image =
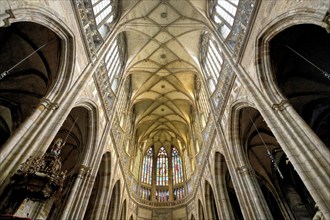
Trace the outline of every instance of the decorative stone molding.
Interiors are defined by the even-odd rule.
[[[97,27],[94,16],[93,11],[92,5],[90,1],[82,0],[76,0],[76,7],[78,16],[80,19],[83,27],[84,33],[88,48],[92,58],[96,58],[96,52],[99,47],[103,42],[103,40],[100,35],[97,29]]]
[[[0,27],[6,27],[10,26],[11,23],[9,19],[11,19],[15,18],[15,17],[12,10],[11,9],[7,9],[6,11],[5,9],[5,14],[1,14],[0,16],[0,20],[2,20],[1,24],[0,22]]]
[[[229,48],[231,48],[233,52],[233,59],[237,59],[242,47],[244,43],[245,36],[247,32],[251,18],[255,10],[255,7],[257,3],[257,0],[247,0],[243,1],[240,1],[239,5],[238,6],[237,11],[232,29],[229,35],[225,41]]]
[[[215,110],[215,114],[214,114],[217,120],[220,120],[220,117],[224,114],[222,114],[226,106],[235,77],[234,73],[231,69],[229,64],[228,61],[224,60],[218,81],[218,83],[213,96],[212,94],[212,100],[215,101],[216,99],[217,103],[218,103],[216,107],[214,104]]]
[[[272,109],[276,110],[277,111],[282,111],[287,107],[289,106],[289,101],[285,99],[286,100],[283,100],[279,103],[278,104],[276,103],[272,105]]]
[[[47,98],[42,98],[40,101],[40,105],[39,109],[41,109],[41,110],[45,108],[51,110],[56,110],[59,106],[59,104],[57,103],[52,102]]]
[[[242,165],[244,166],[238,167],[237,166],[236,171],[238,174],[253,175],[255,174],[254,170],[249,167],[246,166],[246,165]]]
[[[327,32],[330,33],[330,10],[328,10],[323,20],[323,22],[325,22],[327,26],[326,27]]]

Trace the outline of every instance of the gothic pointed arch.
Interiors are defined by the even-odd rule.
[[[108,186],[110,185],[111,181],[111,152],[107,152],[103,154],[102,159],[100,165],[98,169],[97,175],[93,185],[93,187],[84,218],[84,219],[88,220],[89,219],[94,219],[103,218],[104,214],[102,214],[104,211],[103,207],[99,204],[107,204],[108,194]]]
[[[204,208],[201,201],[199,199],[198,201],[198,214],[199,218],[197,219],[201,220],[205,220],[204,209]]]
[[[53,92],[61,92],[58,88],[60,84],[66,84],[62,78],[66,61],[63,59],[71,54],[65,52],[67,46],[61,36],[47,27],[34,22],[16,22],[7,27],[0,27],[0,40],[3,44],[0,50],[0,70],[1,74],[0,79],[0,88],[1,92],[0,99],[0,127],[1,131],[0,145],[4,144],[20,125],[34,112],[36,107],[51,97],[55,98]]]
[[[172,175],[173,185],[176,185],[181,183],[184,181],[183,170],[183,165],[181,157],[176,147],[172,147]]]
[[[328,138],[329,130],[324,126],[329,120],[329,115],[327,114],[329,107],[329,86],[328,86],[330,67],[325,61],[329,58],[329,51],[321,48],[329,48],[329,35],[326,31],[322,22],[323,14],[316,12],[308,12],[304,10],[300,10],[297,15],[297,12],[290,11],[280,16],[274,21],[267,25],[258,37],[257,59],[261,61],[257,64],[259,82],[263,89],[274,103],[274,107],[279,106],[283,109],[290,104],[300,116],[310,127],[327,147],[329,149],[330,143]],[[306,36],[298,41],[297,34]],[[293,18],[292,22],[286,22]],[[296,70],[294,67],[299,66]]]
[[[220,215],[226,215],[221,218],[227,219],[225,218],[232,218],[236,219],[243,220],[243,217],[240,206],[235,189],[233,183],[231,176],[228,169],[227,163],[224,156],[219,152],[215,152],[215,170],[214,168],[215,175],[215,187],[218,193],[218,195],[221,199],[222,197],[220,205],[223,209],[227,209],[228,211],[229,212],[224,212],[220,211]]]
[[[151,185],[152,183],[153,165],[153,160],[154,156],[153,149],[151,146],[147,151],[143,158],[141,173],[141,182],[144,183]]]
[[[213,220],[219,220],[219,217],[216,203],[212,187],[208,181],[205,181],[205,192],[206,210],[208,218],[208,219]]]
[[[168,155],[165,148],[162,146],[161,148],[160,146],[158,153],[157,152],[156,167],[156,186],[168,186],[169,182],[169,162]]]
[[[296,176],[294,181],[291,181],[285,173],[290,169],[291,164],[272,132],[269,128],[261,115],[256,109],[250,108],[244,108],[240,110],[240,123],[239,121],[240,131],[241,143],[247,156],[250,166],[254,170],[256,179],[259,185],[260,189],[274,219],[296,218],[300,218],[303,216],[313,217],[316,211],[314,207],[315,203],[306,188],[301,179]],[[287,160],[287,166],[279,166],[281,160]]]
[[[120,204],[121,195],[120,186],[120,180],[118,180],[115,184],[112,190],[111,196],[110,205],[108,213],[107,219],[112,220],[116,220],[118,219]]]
[[[121,210],[120,219],[125,220],[126,220],[127,209],[126,205],[127,206],[126,202],[126,198],[122,204]]]

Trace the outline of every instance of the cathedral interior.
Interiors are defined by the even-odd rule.
[[[281,219],[304,220],[330,220],[330,0],[61,0],[0,0],[0,219],[127,220],[214,220],[218,219],[277,220]]]

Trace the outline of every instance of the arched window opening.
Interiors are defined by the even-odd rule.
[[[161,147],[158,153],[157,158],[156,181],[156,185],[159,186],[168,186],[168,157],[166,151],[164,147]]]
[[[147,151],[143,159],[142,166],[141,176],[140,180],[141,182],[138,194],[142,200],[147,200],[157,202],[171,202],[184,199],[186,190],[185,187],[183,167],[183,161],[181,157],[177,148],[173,146],[170,148],[172,153],[168,155],[166,150],[164,146],[161,146],[158,151],[158,153],[154,155],[152,146]],[[153,170],[153,165],[157,169]]]
[[[113,40],[110,47],[108,51],[103,58],[103,62],[100,66],[98,70],[94,74],[98,85],[102,94],[103,102],[109,111],[112,107],[116,98],[120,100],[119,104],[122,109],[128,102],[127,100],[129,95],[129,91],[126,91],[121,94],[121,97],[117,97],[118,93],[119,83],[122,77],[123,70],[126,60],[125,48],[126,48],[125,40],[125,36],[122,32]],[[123,119],[118,121],[120,121],[121,125],[125,123]],[[109,116],[114,113],[108,111]]]
[[[227,38],[232,28],[234,22],[237,9],[239,2],[239,0],[216,0],[214,6],[211,16],[218,27],[218,29],[222,37],[225,39]]]
[[[217,85],[219,81],[220,73],[222,69],[223,60],[222,56],[222,52],[215,41],[212,38],[209,32],[205,32],[202,36],[201,51],[201,62],[203,69],[204,76],[206,80],[208,89],[212,96],[215,91],[217,87]],[[214,97],[212,97],[212,100],[215,107],[218,105],[218,98]]]
[[[114,0],[91,0],[92,7],[97,29],[101,36],[104,38],[110,30],[110,27],[113,22],[116,15],[116,10],[115,12],[116,5],[116,1]]]
[[[141,182],[143,183],[150,184],[151,186],[152,180],[152,172],[153,156],[153,152],[152,147],[150,147],[147,152],[145,156],[144,156],[142,168]]]
[[[119,81],[121,77],[121,73],[124,65],[124,37],[123,35],[119,35],[112,44],[109,50],[105,56],[104,61],[106,68],[107,73],[109,82],[110,84],[110,90],[113,94],[113,97],[117,92],[117,90],[119,85]]]
[[[183,176],[182,161],[177,149],[174,146],[172,149],[172,163],[173,181],[173,185],[175,185],[183,182]]]

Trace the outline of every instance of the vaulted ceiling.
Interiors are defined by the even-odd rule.
[[[132,91],[131,106],[135,114],[134,124],[137,144],[147,147],[153,145],[157,147],[174,145],[180,148],[188,146],[192,120],[192,112],[195,108],[195,83],[200,71],[199,59],[201,34],[206,30],[206,21],[205,14],[207,1],[195,1],[143,0],[141,1],[122,1],[122,10],[121,31],[125,32],[128,56],[125,73],[131,77]]]

